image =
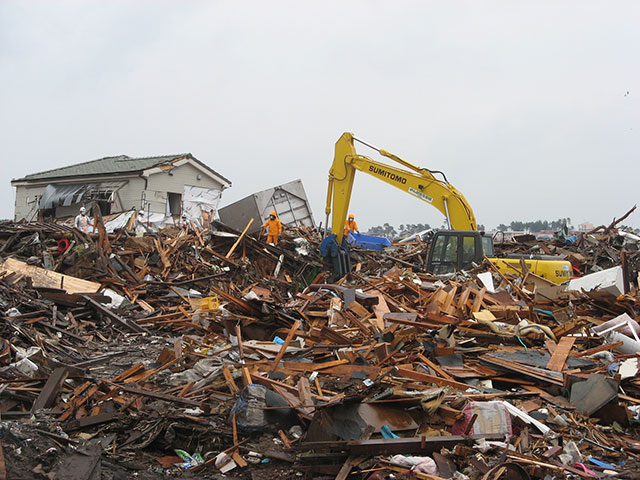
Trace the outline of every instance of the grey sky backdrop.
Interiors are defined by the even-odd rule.
[[[0,218],[13,217],[14,192],[9,180],[35,172],[111,155],[141,156],[190,152],[233,181],[233,187],[223,195],[223,206],[256,191],[301,177],[318,221],[323,220],[327,178],[335,142],[344,130],[426,168],[442,170],[471,203],[479,222],[490,228],[514,220],[571,218],[574,224],[587,221],[600,225],[622,215],[640,199],[640,1],[356,1],[348,2],[220,1],[120,1],[46,2],[0,1],[0,181]],[[439,226],[443,220],[438,211],[364,174],[358,174],[351,206],[362,228],[380,224],[423,223]],[[640,228],[640,213],[635,212],[626,223]]]

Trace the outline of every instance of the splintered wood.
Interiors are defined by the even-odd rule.
[[[589,472],[562,460],[573,443],[594,470],[610,469],[631,479],[639,467],[640,443],[634,430],[639,402],[638,352],[631,350],[640,314],[640,298],[632,280],[626,292],[572,291],[536,277],[518,260],[507,274],[488,264],[444,277],[423,272],[427,246],[423,241],[395,244],[381,252],[355,249],[358,269],[340,279],[331,274],[318,252],[322,235],[312,227],[287,228],[275,247],[250,234],[250,221],[241,233],[216,222],[146,232],[136,237],[134,222],[107,234],[105,216],[94,236],[55,223],[0,223],[0,299],[4,329],[0,335],[0,414],[6,426],[0,453],[0,477],[65,476],[63,465],[123,479],[144,468],[169,477],[183,468],[206,478],[241,469],[247,478],[292,478],[299,472],[310,478],[382,478],[391,474],[433,479],[466,476],[473,480],[526,476],[537,479],[570,475],[591,478]],[[626,281],[637,277],[640,253],[621,249],[614,224],[572,244],[524,238],[521,242],[495,244],[497,251],[523,255],[560,253],[571,259],[579,272],[617,266],[624,258]],[[490,441],[508,442],[511,449],[487,449]]]

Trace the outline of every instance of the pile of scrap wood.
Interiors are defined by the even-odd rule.
[[[317,252],[321,236],[311,228],[288,229],[276,247],[217,223],[203,230],[170,228],[142,236],[125,229],[86,235],[54,223],[0,223],[0,302],[0,414],[1,420],[0,478],[149,478],[197,475],[206,478],[294,478],[301,472],[308,478],[443,478],[493,479],[635,477],[639,458],[640,380],[637,375],[640,350],[640,295],[628,265],[625,286],[615,279],[605,286],[604,273],[627,258],[632,266],[637,251],[614,239],[593,249],[537,242],[537,249],[564,249],[585,258],[573,266],[600,265],[604,245],[607,258],[592,289],[586,276],[581,287],[556,286],[521,269],[508,276],[487,264],[473,271],[439,278],[419,270],[422,243],[396,245],[382,252],[358,251],[355,272],[333,281]]]

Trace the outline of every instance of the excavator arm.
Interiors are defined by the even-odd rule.
[[[438,180],[430,170],[416,166],[385,150],[376,148],[358,139],[351,133],[345,132],[336,143],[334,161],[329,173],[329,177],[326,208],[327,226],[333,206],[333,213],[331,226],[338,245],[342,243],[355,174],[359,170],[379,179],[429,204],[437,209],[444,215],[453,230],[476,230],[476,222],[472,209],[462,194],[445,180]],[[403,168],[376,161],[366,156],[357,154],[354,144],[355,140],[376,150],[382,155],[401,165]]]

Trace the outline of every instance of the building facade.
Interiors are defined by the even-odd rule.
[[[231,182],[189,153],[154,157],[134,158],[126,156],[109,157],[28,175],[10,182],[16,189],[14,220],[35,220],[40,216],[58,218],[76,215],[81,206],[99,205],[103,215],[112,214],[142,208],[149,216],[175,218],[185,214],[192,219],[216,210],[223,190],[231,186]]]

